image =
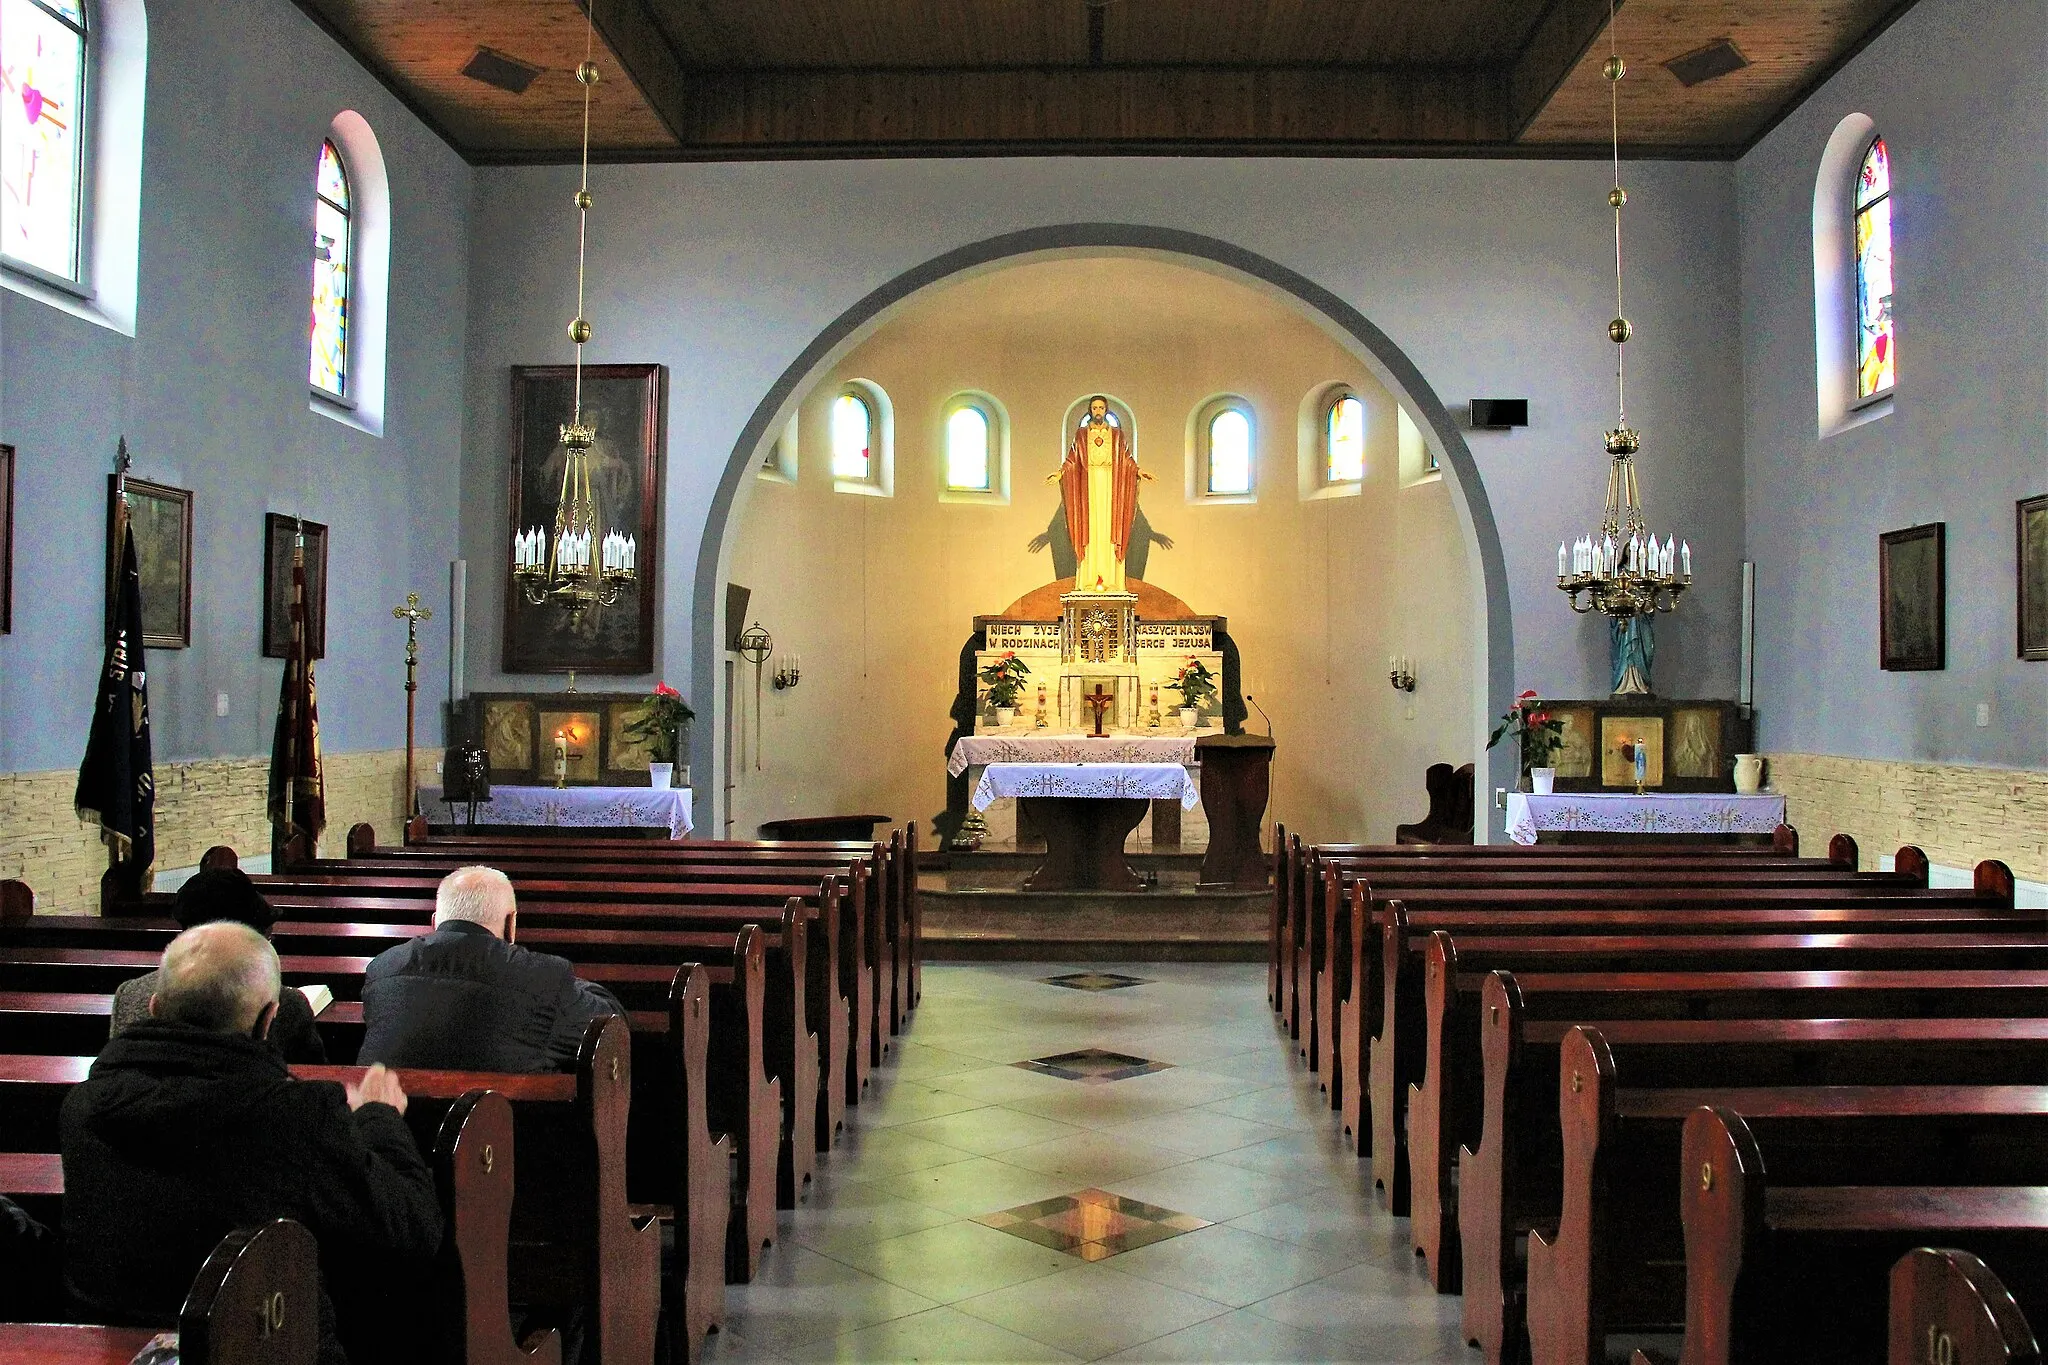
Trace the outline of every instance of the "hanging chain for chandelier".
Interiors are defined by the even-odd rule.
[[[1574,612],[1597,612],[1621,620],[1673,610],[1692,578],[1690,543],[1677,544],[1668,534],[1662,543],[1646,528],[1634,459],[1641,446],[1639,433],[1629,426],[1626,412],[1625,351],[1634,331],[1624,311],[1622,212],[1628,201],[1619,170],[1618,87],[1628,68],[1615,47],[1616,0],[1610,0],[1610,54],[1602,69],[1610,90],[1610,128],[1613,181],[1608,198],[1613,214],[1616,309],[1607,334],[1616,347],[1617,426],[1605,433],[1605,448],[1611,457],[1604,511],[1598,532],[1558,548],[1557,586],[1567,593]]]
[[[597,435],[594,424],[586,423],[582,412],[583,348],[595,334],[585,314],[587,226],[592,199],[589,189],[591,97],[601,75],[593,59],[595,0],[586,9],[586,53],[574,74],[582,89],[582,137],[579,187],[573,199],[578,218],[576,313],[566,330],[575,348],[571,420],[558,429],[564,459],[551,545],[542,526],[529,527],[513,536],[514,571],[528,603],[541,606],[551,600],[569,612],[573,625],[592,605],[613,606],[637,575],[637,541],[632,535],[608,528],[599,537],[600,511],[591,489],[589,460]]]

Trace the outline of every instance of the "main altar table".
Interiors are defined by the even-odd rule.
[[[975,809],[984,810],[1004,796],[1018,799],[1047,840],[1046,859],[1024,884],[1024,890],[1141,890],[1144,885],[1123,854],[1124,842],[1156,800],[1177,799],[1185,810],[1194,808],[1200,795],[1186,768],[1178,763],[1086,763],[996,762],[988,764],[972,798]]]
[[[948,773],[958,777],[973,767],[995,764],[1171,764],[1187,767],[1196,764],[1196,734],[1115,734],[1096,739],[1082,734],[1023,733],[996,732],[964,736],[955,745],[948,763]]]
[[[613,787],[585,786],[557,788],[553,787],[494,785],[490,799],[477,805],[481,824],[556,827],[621,828],[633,827],[666,830],[670,839],[681,839],[692,830],[692,793],[690,788]],[[419,793],[422,811],[444,800],[441,788],[421,787]],[[468,803],[456,802],[454,806],[462,809]]]
[[[1535,845],[1540,832],[1572,833],[1591,832],[1634,835],[1681,836],[1769,835],[1785,820],[1785,797],[1776,794],[1686,793],[1558,793],[1549,795],[1515,792],[1507,795],[1507,834],[1516,844]]]

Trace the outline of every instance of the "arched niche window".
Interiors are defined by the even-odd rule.
[[[1211,400],[1198,411],[1195,427],[1195,489],[1201,497],[1243,500],[1252,497],[1256,481],[1256,427],[1251,406],[1242,398],[1228,396]]]
[[[1364,402],[1348,388],[1337,388],[1326,398],[1320,430],[1320,480],[1325,487],[1362,483],[1365,471],[1366,412]]]
[[[886,495],[891,490],[890,427],[888,402],[879,387],[861,379],[843,384],[832,399],[828,412],[830,468],[837,491]]]
[[[0,287],[124,335],[135,335],[139,257],[141,180],[148,32],[143,0],[0,0]]]
[[[321,395],[346,402],[353,398],[350,388],[351,254],[354,237],[351,215],[351,188],[347,166],[331,138],[321,144],[315,175],[310,338],[310,383]]]
[[[90,135],[87,94],[91,48],[87,14],[80,0],[0,0],[0,225],[0,251],[11,264],[72,286],[85,284],[84,227],[87,197],[85,151]]]
[[[316,413],[374,435],[383,433],[386,366],[386,327],[392,214],[390,188],[380,145],[368,122],[353,110],[337,113],[313,159],[310,204],[309,408]]]
[[[1892,186],[1888,151],[1882,136],[1873,138],[1864,152],[1855,183],[1853,232],[1857,335],[1857,395],[1860,402],[1891,393],[1896,380],[1896,335],[1893,314]]]
[[[958,393],[945,403],[942,433],[944,479],[940,499],[952,502],[1008,501],[1008,422],[1002,407],[989,395],[976,392]]]

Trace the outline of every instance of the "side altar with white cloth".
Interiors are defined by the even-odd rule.
[[[692,791],[688,788],[653,788],[645,786],[526,786],[494,784],[488,797],[476,804],[475,827],[524,826],[568,828],[647,829],[673,840],[683,839],[692,829]],[[419,808],[431,824],[456,826],[466,822],[468,802],[447,800],[441,788],[423,786],[418,790]]]

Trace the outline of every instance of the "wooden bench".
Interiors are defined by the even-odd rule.
[[[1697,1108],[1685,1119],[1679,1168],[1685,1245],[1685,1358],[1700,1365],[1722,1365],[1796,1358],[1811,1360],[1876,1359],[1888,1344],[1887,1294],[1899,1257],[1921,1244],[1966,1238],[1995,1257],[2020,1291],[2007,1308],[2037,1315],[2048,1309],[2048,1191],[2038,1150],[2012,1162],[1997,1185],[1961,1184],[1970,1171],[1929,1170],[1927,1183],[1908,1187],[1870,1183],[1815,1185],[1783,1154],[1786,1143],[1768,1118],[1753,1125],[1733,1107]],[[1953,1095],[1932,1093],[1918,1112],[1966,1114],[1991,1110],[1964,1090]],[[1895,1359],[1947,1362],[1942,1327],[1931,1321],[1934,1333],[1914,1340],[1912,1355]],[[2012,1325],[2008,1316],[1970,1324],[1986,1337]],[[1823,1176],[1862,1177],[1856,1163],[1846,1161]],[[1768,1182],[1763,1153],[1773,1153]],[[1794,1167],[1790,1183],[1778,1172]]]
[[[1775,1177],[1793,1184],[1829,1184],[1851,1169],[1867,1184],[1885,1186],[2030,1184],[2048,1181],[2048,1086],[1876,1086],[1628,1088],[1600,1031],[1577,1025],[1561,1044],[1559,1064],[1563,1186],[1556,1231],[1533,1230],[1528,1240],[1526,1317],[1532,1361],[1547,1365],[1603,1361],[1608,1332],[1628,1329],[1669,1330],[1687,1310],[1685,1278],[1707,1265],[1683,1240],[1680,1198],[1686,1189],[1672,1174],[1700,1167],[1679,1161],[1682,1129],[1695,1109],[1712,1104],[1747,1112],[1772,1146]],[[2010,995],[2017,985],[1983,982],[1987,996]],[[1928,980],[1928,996],[1966,994]],[[1875,990],[1866,982],[1843,993]]]
[[[1922,1247],[1909,1252],[1894,1265],[1889,1280],[1888,1359],[1898,1365],[2041,1365],[2041,1350],[2026,1317],[2005,1285],[1978,1257],[1966,1251]]]
[[[176,1320],[180,1359],[185,1365],[313,1365],[318,1356],[318,1252],[313,1237],[298,1223],[282,1219],[260,1227],[236,1230],[225,1237],[203,1264]],[[155,1329],[42,1323],[0,1323],[0,1358],[12,1365],[127,1365],[157,1335]]]

